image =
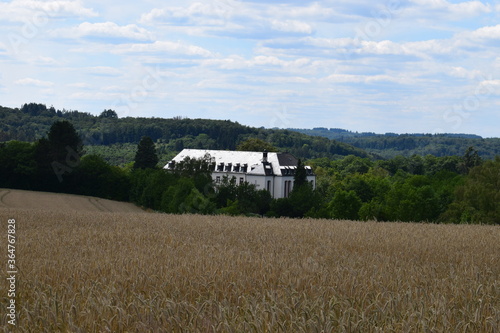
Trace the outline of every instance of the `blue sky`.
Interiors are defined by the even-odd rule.
[[[29,101],[97,114],[106,109],[115,109],[120,116],[173,117],[228,119],[252,126],[309,128],[321,127],[378,132],[471,133],[489,137],[500,137],[500,1],[395,0],[381,1],[247,1],[225,0],[190,1],[70,1],[0,0],[0,105],[18,107]]]

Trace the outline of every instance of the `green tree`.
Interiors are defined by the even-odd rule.
[[[178,211],[179,213],[200,214],[213,214],[215,211],[215,204],[207,198],[200,193],[196,188],[193,188],[189,194],[179,206]]]
[[[51,158],[55,161],[65,164],[69,164],[67,160],[73,156],[80,156],[83,151],[83,143],[79,135],[72,124],[68,121],[64,120],[65,121],[57,121],[52,125],[48,134],[48,139]]]
[[[330,218],[338,219],[359,220],[359,211],[362,205],[362,200],[356,195],[357,194],[353,191],[338,190],[335,194],[328,206],[330,213]]]
[[[402,181],[395,183],[393,187],[386,197],[386,206],[385,210],[390,220],[407,222],[434,221],[438,218],[441,212],[439,202],[439,198],[432,184],[432,179],[428,176],[414,175]]]
[[[267,142],[257,138],[251,138],[239,144],[236,148],[236,150],[241,151],[254,151],[261,152],[259,151],[277,152],[278,150],[271,144]]]
[[[114,119],[118,119],[118,115],[117,114],[114,110],[108,109],[109,110],[104,110],[99,116],[99,118],[105,118]]]
[[[164,205],[162,197],[166,189],[177,184],[179,180],[175,175],[162,169],[133,169],[131,173],[130,200],[141,206],[156,210],[163,210]]]
[[[385,211],[385,206],[383,202],[379,198],[375,198],[370,201],[363,203],[359,211],[359,218],[364,221],[373,220],[379,220],[383,221],[387,219]]]
[[[295,171],[294,178],[294,190],[303,186],[308,183],[307,178],[307,172],[304,165],[302,163],[300,159],[298,161],[297,167]]]
[[[454,223],[470,223],[493,224],[500,224],[500,157],[497,156],[494,161],[488,161],[471,169],[463,185],[459,186],[456,191],[456,198],[445,213],[441,217],[442,221]]]
[[[64,120],[53,123],[48,133],[48,138],[43,138],[37,141],[35,148],[35,158],[38,170],[38,181],[36,187],[39,190],[59,192],[74,192],[75,190],[71,174],[80,162],[80,158],[83,153],[83,144],[81,139],[74,127],[69,121]]]
[[[212,179],[211,175],[214,167],[213,163],[209,154],[207,154],[199,159],[187,157],[183,160],[175,164],[171,172],[179,177],[192,179],[196,188],[197,188],[199,192],[204,194],[213,193]]]
[[[0,143],[0,187],[24,189],[28,190],[32,189],[33,183],[35,180],[37,168],[34,158],[34,145],[30,143],[15,141],[10,141],[6,143]]]
[[[82,158],[80,163],[75,171],[75,178],[79,180],[77,185],[78,189],[76,193],[81,194],[122,201],[129,201],[130,178],[120,167],[110,165],[101,157],[97,155],[85,155]]]
[[[270,217],[301,217],[299,216],[295,216],[296,214],[294,212],[295,207],[294,207],[292,202],[291,202],[290,198],[280,198],[272,200],[270,207],[270,210],[266,215]]]
[[[370,168],[374,164],[367,158],[363,158],[352,155],[349,155],[344,158],[338,162],[338,166],[340,173],[344,176],[351,174],[358,173],[363,174],[368,172]]]
[[[482,160],[477,151],[474,147],[470,146],[466,151],[462,159],[463,159],[462,165],[464,174],[468,174],[471,169],[482,164]]]
[[[188,178],[180,178],[175,184],[171,186],[165,191],[161,197],[161,210],[165,212],[172,213],[184,213],[189,212],[190,208],[188,197],[191,195],[195,196],[192,190],[196,190],[193,180]]]
[[[143,136],[141,140],[138,145],[137,150],[134,161],[135,161],[134,166],[135,169],[147,169],[149,168],[154,169],[157,165],[159,160],[156,153],[156,149],[154,143],[151,138],[147,136]]]
[[[257,190],[255,185],[245,182],[241,184],[236,184],[236,179],[233,177],[223,177],[222,182],[217,187],[213,200],[222,213],[226,213],[232,215],[240,215],[255,214],[264,215],[269,209],[272,200],[271,195],[268,190]]]

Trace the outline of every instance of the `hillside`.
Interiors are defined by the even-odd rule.
[[[332,128],[329,129],[320,127],[312,129],[289,129],[289,130],[309,135],[323,137],[349,144],[385,158],[391,158],[399,155],[406,156],[419,155],[424,156],[430,154],[438,157],[445,156],[462,156],[466,149],[471,146],[475,147],[481,157],[488,159],[493,159],[496,155],[500,155],[500,138],[483,138],[479,136],[471,134],[397,134],[393,133],[377,134],[370,132],[365,132],[359,133],[342,129]]]
[[[71,110],[60,110],[40,104],[30,103],[18,108],[0,107],[0,142],[15,140],[33,142],[45,136],[51,125],[57,120],[69,120],[76,128],[84,140],[87,152],[101,154],[110,164],[122,166],[132,162],[135,152],[136,146],[142,136],[150,136],[156,143],[161,163],[168,161],[178,152],[184,148],[219,149],[234,150],[238,144],[250,138],[259,138],[271,144],[284,152],[289,152],[303,159],[309,159],[325,157],[334,158],[350,155],[375,158],[392,158],[399,155],[410,157],[414,155],[453,156],[462,156],[468,147],[474,146],[482,158],[491,159],[500,154],[500,138],[484,138],[471,134],[398,134],[392,133],[378,134],[370,132],[359,133],[337,128],[291,129],[268,129],[251,127],[227,120],[189,119],[180,117],[168,118],[118,118],[113,110],[105,110],[98,117],[89,113]]]
[[[93,197],[64,194],[5,189],[0,189],[0,209],[19,209],[42,210],[64,212],[73,212],[77,211],[86,212],[108,212],[137,213],[144,211],[133,204],[129,203],[115,201]]]
[[[185,148],[234,150],[238,144],[250,138],[259,138],[271,144],[284,152],[289,152],[300,158],[306,159],[323,157],[334,158],[340,156],[353,155],[361,157],[370,157],[365,151],[348,144],[326,138],[298,133],[293,131],[249,127],[227,120],[189,119],[178,117],[165,119],[161,118],[118,118],[115,112],[111,110],[103,111],[99,117],[86,113],[77,111],[59,110],[40,104],[31,103],[23,105],[21,109],[15,108],[0,107],[0,142],[13,140],[33,142],[45,136],[53,123],[59,120],[69,120],[80,134],[89,151],[103,153],[112,164],[121,165],[131,161],[130,159],[123,160],[123,156],[133,157],[136,147],[142,136],[149,136],[156,142],[161,160],[167,159]],[[106,151],[105,147],[113,146],[112,151]]]

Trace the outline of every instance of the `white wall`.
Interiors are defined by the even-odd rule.
[[[294,176],[274,176],[252,175],[242,173],[224,172],[212,172],[212,178],[215,184],[218,177],[220,177],[220,181],[222,182],[224,176],[227,176],[230,180],[231,176],[236,178],[236,183],[240,185],[240,179],[243,178],[243,182],[247,182],[251,184],[255,185],[257,190],[267,189],[267,182],[271,180],[271,187],[270,192],[273,198],[285,198],[285,182],[290,181],[291,186],[290,191],[293,190],[294,180]],[[307,179],[309,182],[313,181],[313,188],[316,188],[316,176],[307,176]]]

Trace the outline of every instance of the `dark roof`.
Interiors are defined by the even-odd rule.
[[[280,167],[281,166],[297,166],[298,164],[298,160],[292,154],[286,153],[278,153],[277,155]]]

